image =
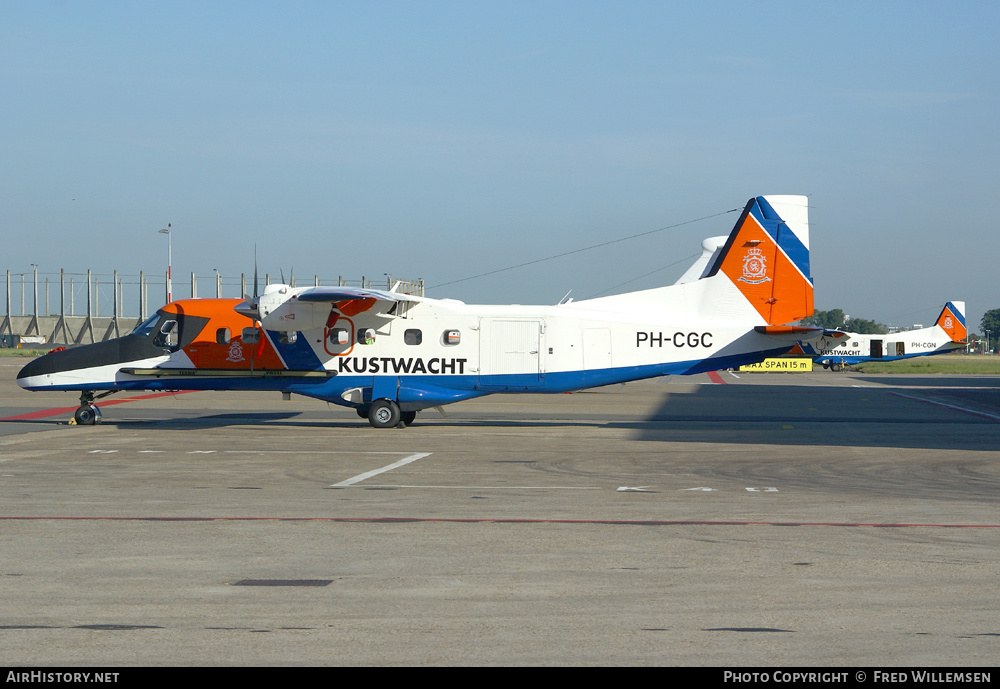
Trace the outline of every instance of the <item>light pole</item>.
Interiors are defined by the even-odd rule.
[[[989,335],[991,331],[986,329],[984,329],[986,336],[986,353],[990,353],[989,340]]]
[[[166,278],[166,303],[170,303],[172,300],[171,267],[171,225],[169,222],[167,228],[158,230],[158,233],[166,234],[168,241],[168,262]]]
[[[38,279],[37,281],[38,273],[38,264],[32,263],[33,271],[33,314],[37,319],[38,313]]]

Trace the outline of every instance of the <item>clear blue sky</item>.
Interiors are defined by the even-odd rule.
[[[431,286],[740,207],[754,194],[809,194],[817,306],[898,325],[931,322],[945,300],[965,299],[972,330],[987,309],[1000,307],[995,196],[1000,182],[1000,5],[994,2],[690,3],[644,2],[91,2],[4,2],[0,27],[0,217],[3,236],[0,270],[39,271],[160,272],[166,264],[166,240],[155,231],[172,223],[175,294],[186,296],[188,275],[252,273],[255,243],[262,271],[328,278],[393,275],[424,278]],[[570,289],[578,300],[631,280],[621,291],[673,282],[688,262],[633,280],[698,252],[702,237],[727,233],[736,217],[728,215],[587,252],[429,291],[429,295],[490,303],[555,303]]]

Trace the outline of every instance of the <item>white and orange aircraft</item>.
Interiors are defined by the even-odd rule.
[[[848,366],[869,361],[892,361],[945,353],[968,346],[964,301],[950,301],[944,306],[934,326],[887,334],[860,334],[837,330],[826,330],[822,337],[797,344],[788,353],[808,356],[824,368],[839,371]]]
[[[813,282],[810,274],[807,199],[802,196],[764,196],[750,199],[728,238],[705,240],[703,255],[676,285],[550,306],[470,305],[455,300],[424,298],[387,290],[269,285],[261,295],[246,299],[191,299],[170,302],[126,337],[49,353],[22,368],[17,381],[24,389],[81,391],[76,423],[89,424],[101,418],[94,401],[113,392],[136,390],[253,390],[300,394],[353,408],[376,428],[410,425],[420,410],[494,393],[558,393],[671,374],[692,374],[748,364],[786,351],[794,342],[822,336],[823,329],[787,325],[813,313]]]

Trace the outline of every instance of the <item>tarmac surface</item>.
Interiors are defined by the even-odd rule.
[[[420,413],[411,428],[377,431],[348,410],[305,398],[206,392],[110,397],[102,405],[103,425],[70,426],[75,394],[22,392],[13,381],[22,361],[0,360],[0,665],[83,665],[108,668],[144,665],[591,665],[810,666],[994,666],[1000,647],[1000,376],[876,376],[851,373],[717,373],[640,382],[565,395],[497,395]]]

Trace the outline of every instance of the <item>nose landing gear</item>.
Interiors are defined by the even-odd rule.
[[[77,425],[93,425],[101,423],[102,414],[100,410],[94,402],[96,400],[104,397],[113,393],[115,391],[108,391],[96,397],[92,391],[82,391],[80,397],[80,405],[74,414],[74,423]]]
[[[74,414],[74,419],[77,425],[93,425],[101,422],[101,414],[100,410],[96,405],[90,404],[78,408]]]

